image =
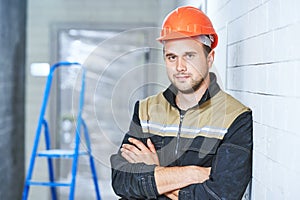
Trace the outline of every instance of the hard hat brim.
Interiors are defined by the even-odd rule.
[[[191,37],[197,36],[200,34],[193,34],[190,32],[186,32],[180,31],[182,32],[172,32],[165,35],[157,38],[156,40],[162,43],[163,43],[163,41],[171,40],[176,39],[190,38]],[[216,34],[212,34],[214,37],[214,42],[212,44],[211,48],[213,49],[217,46],[218,40],[218,36]]]
[[[162,42],[168,40],[177,39],[186,38],[190,37],[197,36],[197,34],[192,34],[189,32],[172,32],[168,34],[167,34],[156,39],[157,41]]]

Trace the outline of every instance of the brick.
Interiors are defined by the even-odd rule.
[[[232,0],[210,0],[209,4],[207,6],[207,10],[209,15],[213,16],[214,15],[218,12],[230,1]]]
[[[220,79],[218,79],[218,82],[222,84],[220,85],[225,88],[226,78],[226,74],[227,62],[226,64],[227,58],[226,59],[227,51],[227,32],[226,28],[225,28],[218,31],[219,40],[218,45],[216,49],[216,54],[213,67],[217,73],[220,77]]]
[[[273,176],[273,183],[271,187],[272,192],[273,192],[279,196],[282,196],[284,192],[284,186],[287,182],[288,181],[288,177],[287,176],[283,176],[277,175],[278,176]],[[274,162],[273,164],[272,173],[275,174],[285,174],[285,173],[288,169],[284,166],[283,166],[279,163]],[[282,199],[284,198],[279,198]]]
[[[281,1],[279,0],[274,0],[266,2],[267,10],[267,17],[269,24],[269,30],[273,30],[278,28],[280,27],[282,23],[281,12]]]
[[[262,61],[262,55],[263,49],[259,47],[261,46],[258,44],[261,44],[262,41],[261,37],[254,37],[243,41],[238,44],[238,51],[236,52],[237,54],[237,60],[236,65],[245,65],[261,63]]]
[[[284,182],[285,197],[287,199],[297,199],[299,196],[299,178],[298,173],[299,175],[299,170],[295,171],[293,170],[289,170],[289,169],[285,171],[285,176],[288,177],[286,182]]]
[[[252,183],[252,199],[260,199],[262,200],[266,199],[266,195],[267,191],[265,187],[265,185],[264,185],[258,180],[254,177]]]
[[[276,129],[269,127],[265,127],[266,135],[265,141],[266,143],[266,155],[271,159],[277,162],[279,161],[279,156],[280,158],[279,151],[282,149],[279,149],[279,145],[276,143],[278,143],[278,139],[281,138],[280,131],[279,131]]]
[[[227,5],[227,9],[231,10],[230,11],[234,10],[236,12],[232,12],[230,13],[231,15],[229,20],[231,21],[248,13],[253,9],[257,7],[261,4],[261,0],[242,1],[239,0],[231,0]]]
[[[253,177],[260,182],[263,183],[264,175],[264,171],[260,169],[266,169],[266,160],[267,160],[265,156],[261,153],[254,150],[253,153]]]
[[[256,92],[259,85],[259,80],[257,74],[259,74],[259,68],[256,66],[252,66],[247,68],[249,70],[245,71],[245,90],[248,91],[252,92]],[[254,99],[253,101],[255,101]]]
[[[296,86],[296,84],[295,83],[297,78],[294,78],[294,73],[295,75],[296,71],[297,66],[293,63],[295,62],[288,62],[280,64],[280,72],[279,72],[281,75],[280,82],[280,86],[278,89],[278,94],[281,95],[289,97],[291,97],[295,96]]]
[[[272,121],[273,121],[275,116],[274,115],[274,108],[272,96],[267,95],[263,95],[261,96],[262,100],[262,106],[261,104],[262,113],[264,113],[264,115],[262,117],[261,122],[262,124],[270,126]]]
[[[217,11],[213,13],[209,12],[209,15],[211,20],[213,24],[216,29],[217,30],[222,28],[227,25],[226,24],[225,22],[224,24],[224,21],[227,22],[229,21],[230,11],[231,10],[228,10],[226,6],[224,7],[221,8],[223,9],[218,9]],[[219,20],[219,19],[223,19],[224,20]]]
[[[274,51],[274,57],[275,61],[283,61],[299,59],[300,57],[299,55],[295,53],[299,48],[300,40],[299,38],[295,37],[295,34],[299,34],[300,32],[300,23],[298,23],[289,25],[274,31],[274,40],[275,44],[274,45],[279,47],[281,48],[276,48]],[[284,51],[281,50],[285,49],[284,50]]]
[[[274,33],[273,31],[269,31],[261,36],[261,48],[263,49],[262,54],[262,59],[264,63],[269,63],[274,61],[274,46],[275,48],[274,39]]]
[[[265,185],[267,189],[270,189],[272,187],[273,183],[273,178],[274,174],[273,173],[273,169],[274,161],[267,157],[266,162],[266,166],[263,177],[262,181]]]
[[[280,15],[281,21],[283,26],[287,26],[285,25],[290,24],[297,23],[297,22],[299,19],[299,14],[297,5],[300,6],[299,1],[295,0],[288,0],[286,1],[280,0],[280,4],[281,8],[280,11]]]
[[[236,85],[237,86],[236,82],[237,84],[240,80],[239,71],[241,70],[238,68],[230,68],[228,69],[227,80],[227,86],[226,84],[227,89],[235,89]]]
[[[253,128],[253,139],[254,147],[253,147],[255,151],[260,153],[264,155],[268,154],[267,153],[267,149],[266,134],[266,127],[263,125],[259,123],[255,122]]]
[[[230,45],[228,46],[227,59],[227,66],[229,67],[233,67],[238,65],[239,47],[240,48],[239,44],[232,44],[234,45]]]
[[[246,32],[246,38],[254,37],[262,34],[268,32],[268,22],[266,13],[268,10],[267,11],[267,6],[264,4],[263,4],[248,12],[250,13],[246,14],[248,15],[242,16],[246,18],[247,16],[247,20],[246,22],[243,26],[247,31]],[[247,24],[246,29],[244,25]]]
[[[279,74],[280,65],[279,63],[276,63],[269,65],[266,67],[267,73],[267,93],[270,94],[276,94],[280,85],[280,72]]]
[[[298,145],[297,142],[299,141],[294,135],[284,131],[280,131],[280,135],[278,135],[277,145],[276,143],[273,144],[277,150],[277,154],[278,156],[276,162],[280,163],[281,165],[285,166],[290,169],[294,166],[292,164],[294,159],[299,159],[297,158],[296,157],[296,153],[298,149]]]
[[[288,122],[287,124],[289,117],[290,119],[290,112],[288,108],[289,108],[287,102],[288,102],[286,97],[278,97],[274,98],[274,114],[277,116],[274,121],[274,127],[276,127],[279,129],[284,130],[288,130],[287,128],[288,126]]]
[[[284,195],[283,190],[279,187],[272,189],[268,189],[266,193],[266,199],[270,200],[274,200],[279,199],[277,200],[284,199]]]
[[[267,93],[267,86],[269,83],[267,81],[267,72],[266,67],[267,69],[266,65],[258,65],[257,68],[255,76],[257,77],[257,84],[255,92],[262,93]]]
[[[251,25],[247,26],[247,28],[245,28],[245,24],[248,24],[248,15],[245,15],[233,21],[228,24],[228,44],[236,43],[237,42],[243,40],[249,36],[248,31],[250,28],[251,30]],[[238,30],[240,31],[235,31]]]
[[[299,99],[295,98],[287,98],[286,100],[285,98],[284,106],[288,115],[286,119],[287,127],[286,125],[285,130],[299,135],[299,117],[298,119],[299,114],[298,111],[300,111],[299,106]]]
[[[294,156],[293,158],[290,166],[291,166],[290,168],[294,171],[296,172],[294,173],[300,173],[300,163],[299,159],[300,157],[300,153],[298,150],[292,153],[294,153],[293,157]],[[295,134],[294,140],[295,138],[295,143],[298,144],[300,143],[300,136],[298,133],[296,136]]]
[[[260,122],[261,120],[261,100],[260,95],[254,94],[250,92],[251,93],[243,94],[243,93],[241,94],[245,97],[244,98],[242,102],[242,103],[251,108],[253,116],[254,121],[256,122]]]

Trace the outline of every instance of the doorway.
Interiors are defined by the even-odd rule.
[[[136,101],[154,93],[167,86],[162,83],[157,83],[156,74],[160,73],[161,66],[157,61],[153,61],[153,55],[160,51],[157,47],[153,47],[149,41],[154,41],[156,29],[146,28],[142,29],[134,29],[127,31],[82,29],[61,29],[58,33],[58,60],[82,63],[87,70],[86,79],[85,106],[84,106],[83,117],[87,124],[91,141],[92,150],[95,160],[102,199],[117,199],[111,187],[111,172],[109,159],[112,154],[117,152],[125,133],[127,132],[132,115],[133,108]],[[74,86],[78,80],[78,71],[71,69],[70,70],[60,71],[58,75],[57,85],[58,91],[55,99],[56,115],[56,134],[57,147],[64,148],[72,148],[73,144],[72,123],[73,114],[75,109],[72,102],[76,102],[76,95],[74,95]],[[76,198],[84,200],[94,198],[94,190],[90,173],[88,158],[80,157],[78,165],[78,169],[76,193]],[[57,167],[59,172],[57,178],[62,180],[69,179],[71,172],[71,161],[62,160],[58,162]],[[69,190],[62,188],[59,192],[62,199],[68,199]]]

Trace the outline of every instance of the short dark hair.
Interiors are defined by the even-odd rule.
[[[209,53],[210,53],[212,49],[210,47],[203,44],[204,54],[205,52],[206,57],[207,57]]]

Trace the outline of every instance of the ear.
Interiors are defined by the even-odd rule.
[[[214,50],[210,50],[212,51],[208,54],[207,59],[207,63],[209,67],[210,68],[211,68],[214,61],[214,58],[215,54]]]

